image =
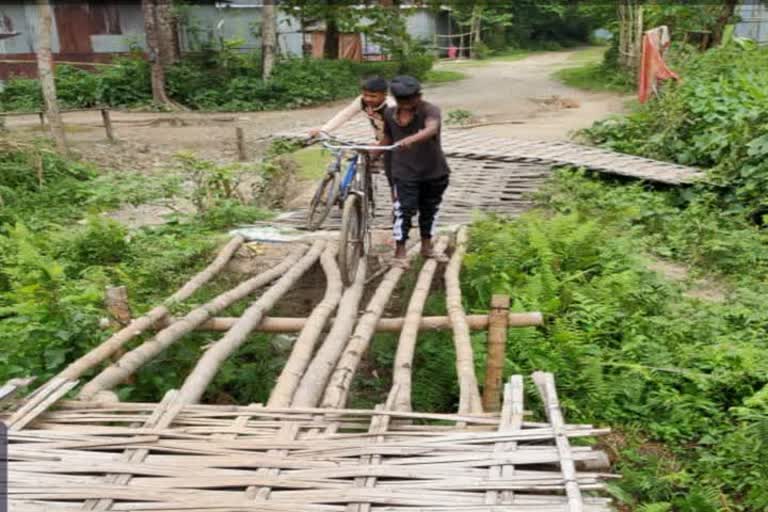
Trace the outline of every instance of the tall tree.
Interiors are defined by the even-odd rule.
[[[56,144],[57,150],[62,153],[67,153],[67,144],[57,98],[51,51],[51,37],[52,15],[51,8],[48,0],[37,0],[39,21],[37,48],[37,56],[38,70],[51,134]]]
[[[327,0],[326,7],[324,14],[325,28],[324,51],[324,57],[327,59],[337,59],[339,54],[339,39],[340,33],[338,23],[338,17],[339,15],[335,0]]]
[[[275,54],[277,43],[276,16],[275,4],[274,0],[264,0],[262,11],[262,27],[261,31],[262,47],[262,76],[264,80],[268,80],[271,76],[275,58]]]
[[[164,67],[169,59],[169,48],[167,40],[161,46],[161,32],[168,36],[167,28],[161,26],[159,19],[164,16],[158,11],[163,11],[165,7],[160,4],[165,4],[169,0],[142,0],[142,6],[148,55],[151,63],[151,80],[154,103],[159,106],[175,109],[180,107],[167,96],[166,88],[165,71]]]
[[[160,59],[163,66],[167,66],[176,63],[181,59],[178,32],[178,21],[172,5],[172,0],[155,0],[156,6],[156,19],[158,34],[158,40]]]
[[[740,0],[724,0],[721,11],[713,27],[712,36],[710,43],[711,46],[716,46],[721,43],[726,25],[731,21],[735,13],[736,8]]]
[[[643,29],[643,5],[641,1],[637,0],[620,0],[617,5],[619,24],[619,63],[626,69],[634,71],[638,69],[640,61]]]

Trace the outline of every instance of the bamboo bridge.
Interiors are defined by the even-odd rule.
[[[466,227],[438,238],[435,249],[451,256],[446,266],[428,258],[418,266],[405,317],[387,318],[384,314],[406,271],[401,268],[374,269],[371,261],[361,261],[354,284],[343,290],[336,260],[336,243],[326,238],[292,242],[286,259],[246,279],[180,317],[172,317],[172,309],[219,276],[247,240],[235,234],[208,266],[162,303],[135,319],[22,399],[13,395],[29,382],[13,381],[0,388],[0,418],[8,426],[8,493],[11,510],[24,512],[89,510],[222,512],[236,510],[331,512],[493,512],[609,511],[611,501],[604,497],[607,457],[592,445],[570,441],[605,434],[607,430],[565,421],[552,373],[513,376],[501,383],[508,329],[538,326],[544,321],[539,313],[510,313],[508,297],[493,297],[487,314],[467,315],[462,306],[460,274],[467,238]],[[451,224],[466,224],[472,209],[515,215],[529,206],[527,194],[536,189],[553,165],[571,165],[668,184],[688,184],[702,176],[698,170],[566,143],[541,143],[503,140],[446,130],[444,140],[454,173],[443,217]],[[256,332],[294,332],[293,347],[266,403],[222,405],[200,403],[223,363]],[[451,331],[459,393],[457,409],[450,413],[424,413],[412,409],[413,362],[420,331],[438,329]],[[216,341],[200,349],[200,358],[179,387],[150,403],[120,402],[117,393],[129,378],[169,348],[200,329],[220,333]],[[346,406],[364,356],[376,332],[399,332],[388,398],[373,409],[352,409]],[[273,317],[269,315],[306,274],[319,271],[324,275],[325,291],[306,317]],[[488,353],[484,383],[478,383],[471,331],[487,331]],[[426,317],[423,311],[434,282],[444,282],[446,317]],[[230,305],[246,300],[252,301],[239,317],[219,317]],[[277,223],[301,224],[303,211],[286,213]],[[364,138],[366,125],[356,125],[340,136]],[[387,202],[380,201],[380,218],[387,220]],[[526,410],[525,397],[534,398],[535,410]]]

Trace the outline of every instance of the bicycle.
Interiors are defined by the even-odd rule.
[[[332,137],[323,133],[322,145],[334,153],[334,158],[326,174],[314,195],[309,208],[307,227],[311,230],[317,229],[326,218],[334,204],[338,204],[342,211],[342,217],[337,258],[344,286],[350,286],[355,278],[359,261],[366,254],[370,245],[370,226],[375,210],[375,187],[369,169],[368,151],[386,151],[395,149],[399,145],[382,146],[362,145]],[[353,152],[351,156],[347,157],[347,169],[340,181],[342,163],[346,152]]]

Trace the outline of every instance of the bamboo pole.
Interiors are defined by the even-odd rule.
[[[88,370],[99,364],[132,339],[153,326],[157,322],[168,315],[170,307],[187,299],[201,287],[222,270],[243,242],[244,238],[240,236],[236,236],[225,245],[211,264],[195,276],[160,305],[155,307],[145,315],[134,320],[126,327],[116,333],[86,354],[72,363],[57,376],[69,380],[75,380]]]
[[[523,427],[524,405],[523,379],[521,375],[513,375],[504,387],[503,403],[498,433],[519,432]],[[490,480],[498,480],[512,478],[515,474],[515,465],[508,464],[500,466],[490,466],[488,476]],[[501,492],[497,491],[487,491],[485,501],[489,505],[499,504],[499,497],[502,503],[509,504],[513,502],[513,492],[506,490]],[[517,441],[494,443],[494,453],[507,453],[517,450]]]
[[[269,406],[290,406],[294,394],[311,358],[318,339],[330,316],[338,305],[342,295],[342,282],[340,272],[336,260],[337,247],[331,243],[323,253],[320,260],[326,279],[326,289],[323,299],[313,310],[294,344],[292,352],[274,386],[267,404]]]
[[[482,413],[482,406],[474,364],[474,357],[470,335],[470,327],[461,301],[460,273],[463,257],[466,251],[467,231],[466,227],[461,227],[457,233],[455,250],[445,271],[446,294],[446,305],[452,328],[456,355],[456,367],[460,390],[459,413]]]
[[[308,319],[301,317],[264,317],[261,322],[253,331],[257,332],[280,333],[296,333],[302,331]],[[530,312],[526,313],[509,313],[508,320],[508,327],[531,327],[543,325],[543,316],[538,312]],[[237,321],[239,317],[214,317],[201,324],[197,329],[204,331],[228,331]],[[422,318],[419,324],[419,330],[447,330],[452,328],[450,316],[427,316]],[[401,332],[405,318],[399,317],[393,318],[380,318],[375,327],[376,332]],[[470,330],[487,330],[489,323],[489,315],[485,314],[465,315],[466,322]],[[165,328],[180,319],[173,317],[166,317],[158,322],[156,327]],[[338,317],[330,319],[329,324],[334,327],[338,321]],[[341,319],[345,321],[351,317],[345,316]],[[354,321],[354,316],[350,319]]]
[[[505,295],[493,295],[491,303],[491,311],[489,316],[488,347],[485,382],[483,393],[483,408],[488,411],[498,411],[500,406],[501,387],[505,356],[505,348],[507,333],[507,323],[509,304],[509,297]]]
[[[411,411],[412,366],[418,334],[418,326],[421,319],[424,306],[428,297],[434,275],[438,263],[436,259],[431,258],[425,261],[419,274],[409,302],[404,324],[398,342],[393,371],[392,383],[398,390],[394,402],[394,409],[400,411]],[[442,254],[448,245],[446,237],[440,237],[435,245],[435,251]]]
[[[198,403],[208,385],[212,381],[221,365],[247,338],[253,329],[274,305],[317,260],[325,247],[326,241],[316,241],[306,255],[294,265],[270,288],[255,302],[248,308],[232,328],[218,341],[208,348],[198,361],[195,367],[187,377],[179,392],[181,402],[185,404]]]
[[[359,263],[355,280],[352,285],[345,290],[338,309],[338,321],[333,321],[332,327],[330,331],[306,370],[293,396],[292,407],[313,407],[317,405],[321,398],[329,378],[333,371],[355,325],[366,278],[367,268],[367,261],[363,257]]]
[[[566,427],[560,407],[553,374],[544,372],[533,372],[532,377],[534,382],[538,389],[545,407],[545,412],[554,432],[556,446],[559,454],[560,462],[568,503],[568,512],[582,512],[583,506],[581,492],[576,477],[576,472],[570,446],[566,432]]]
[[[288,255],[284,261],[270,269],[241,283],[237,286],[219,295],[207,303],[191,311],[184,317],[157,333],[154,337],[122,356],[118,362],[106,368],[83,387],[79,395],[80,399],[86,400],[94,398],[100,391],[110,390],[135,372],[184,336],[203,323],[216,313],[241,300],[282,275],[292,267],[306,251],[307,247],[302,244]]]
[[[363,355],[367,349],[371,338],[374,334],[376,326],[391,295],[405,271],[402,267],[392,267],[384,276],[379,286],[367,306],[364,314],[360,316],[353,334],[339,360],[327,386],[322,401],[322,407],[340,407],[345,404],[352,380]],[[411,260],[416,251],[411,249],[408,254],[408,259]]]

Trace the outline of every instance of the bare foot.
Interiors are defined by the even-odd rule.
[[[422,254],[422,257],[426,259],[434,259],[439,263],[448,263],[449,259],[445,254],[432,251],[428,254]]]
[[[420,253],[422,257],[427,258],[431,257],[432,251],[433,253],[432,247],[432,243],[431,239],[421,238],[421,244]]]
[[[407,256],[406,247],[404,242],[397,242],[394,257],[397,259],[405,259]]]
[[[391,259],[391,266],[394,268],[399,268],[404,270],[408,270],[410,268],[410,264],[407,258],[396,258],[398,257]]]

